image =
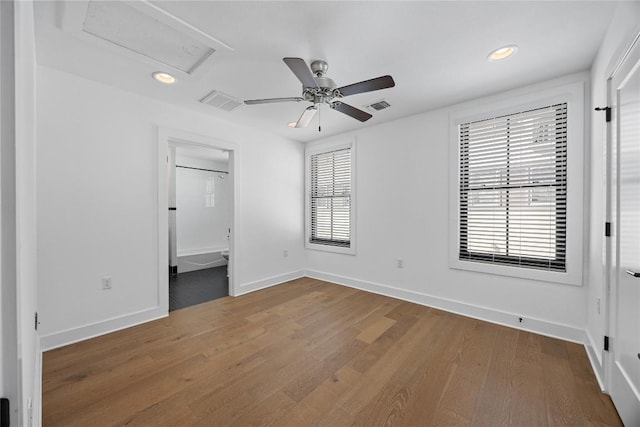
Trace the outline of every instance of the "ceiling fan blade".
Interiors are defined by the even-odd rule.
[[[243,102],[247,105],[265,104],[269,103],[292,102],[299,102],[304,100],[303,98],[299,97],[288,97],[286,98],[276,98],[262,99],[246,100]]]
[[[347,96],[355,94],[373,91],[392,87],[396,86],[393,78],[389,75],[384,76],[356,83],[338,88],[338,90],[342,96]]]
[[[364,111],[339,101],[337,101],[330,104],[331,108],[341,112],[358,120],[364,122],[372,118],[372,115]]]
[[[318,85],[310,69],[304,60],[300,58],[291,58],[287,57],[282,59],[286,64],[301,82],[305,88],[310,87],[317,88]]]
[[[315,105],[307,108],[303,113],[296,123],[295,128],[302,128],[307,127],[313,118],[316,114],[318,110],[318,109]]]

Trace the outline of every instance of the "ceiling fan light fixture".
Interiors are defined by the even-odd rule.
[[[488,55],[488,59],[494,62],[503,60],[508,58],[514,55],[518,50],[518,45],[507,45],[494,50]]]
[[[307,127],[311,121],[314,117],[318,110],[318,107],[315,105],[309,107],[305,109],[303,113],[297,122],[295,126],[296,128],[300,128]]]
[[[153,73],[152,72],[152,77],[157,81],[166,84],[172,84],[176,82],[176,78],[172,75],[166,72],[157,71]]]

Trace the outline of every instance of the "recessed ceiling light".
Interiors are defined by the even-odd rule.
[[[175,77],[168,73],[164,72],[157,71],[152,74],[153,78],[157,81],[166,84],[172,84],[176,81]]]
[[[509,45],[497,49],[491,52],[487,58],[491,61],[498,61],[503,60],[511,56],[516,53],[518,49],[518,45]]]

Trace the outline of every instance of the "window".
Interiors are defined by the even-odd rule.
[[[584,210],[583,183],[588,174],[584,169],[584,80],[574,80],[558,86],[550,82],[463,104],[450,115],[450,228],[449,263],[451,268],[562,284],[581,285],[583,272]]]
[[[563,103],[546,107],[499,117],[461,124],[459,128],[460,184],[459,200],[460,239],[459,256],[461,260],[484,262],[560,271],[566,270],[567,145],[567,104]]]
[[[307,193],[307,247],[346,253],[353,253],[353,229],[352,225],[353,213],[353,144],[334,146],[318,146],[307,151],[307,174],[308,178]]]

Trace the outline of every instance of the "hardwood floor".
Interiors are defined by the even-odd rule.
[[[457,425],[498,426],[622,425],[608,396],[601,394],[582,346],[463,317],[395,299],[306,278],[236,298],[227,297],[170,313],[170,317],[44,353],[43,362],[43,422],[45,426],[99,426],[122,425],[163,426],[250,426],[255,425],[296,426]]]

